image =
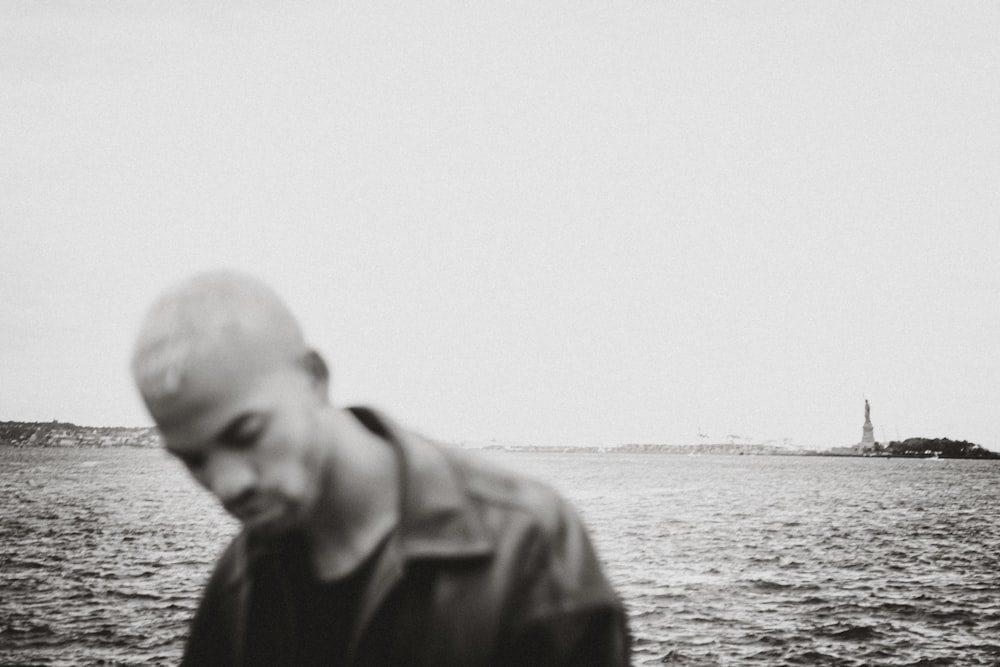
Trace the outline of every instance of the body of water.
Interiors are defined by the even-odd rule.
[[[550,482],[574,502],[590,527],[607,572],[629,607],[636,665],[1000,665],[1000,462],[797,457],[489,453],[483,455]],[[0,664],[70,665],[176,664],[202,585],[216,556],[237,527],[162,451],[145,449],[0,449]]]

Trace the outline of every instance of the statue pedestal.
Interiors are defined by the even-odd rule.
[[[867,419],[863,427],[863,435],[862,440],[859,446],[860,450],[874,449],[875,444],[873,424]]]

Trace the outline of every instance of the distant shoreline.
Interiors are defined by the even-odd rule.
[[[590,453],[607,454],[653,454],[683,456],[779,456],[802,457],[906,459],[991,460],[1000,458],[1000,454],[983,449],[974,456],[938,456],[922,453],[905,454],[877,453],[843,453],[826,450],[797,450],[761,445],[695,445],[626,445],[604,446],[543,446],[521,445],[488,445],[468,448],[477,450],[525,453],[570,454]]]
[[[159,436],[155,427],[90,427],[55,421],[49,422],[11,422],[0,422],[0,445],[20,447],[78,448],[83,447],[105,448],[120,447],[153,448],[159,446]]]
[[[586,453],[615,454],[656,454],[686,456],[730,455],[735,456],[808,456],[857,458],[970,459],[1000,459],[1000,454],[975,446],[965,457],[927,450],[912,452],[856,452],[827,450],[793,449],[763,444],[646,444],[634,443],[604,446],[585,445],[580,446],[506,445],[489,444],[479,445],[467,445],[443,443],[468,449],[512,452],[581,454]],[[16,447],[75,448],[114,448],[118,447],[155,448],[161,443],[156,427],[103,427],[81,426],[64,422],[28,422],[2,421],[0,425],[0,446]]]

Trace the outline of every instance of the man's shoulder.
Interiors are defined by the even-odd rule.
[[[569,514],[575,518],[575,513],[563,496],[548,483],[523,472],[512,469],[482,452],[463,450],[447,446],[441,446],[449,462],[461,477],[470,499],[494,511],[517,514],[529,517],[540,526],[555,529]]]
[[[441,484],[452,485],[458,481],[457,487],[467,500],[501,511],[530,514],[540,519],[555,519],[570,509],[568,503],[547,483],[506,466],[485,452],[465,449],[428,438],[398,425],[382,412],[362,405],[348,408],[369,430],[399,447],[405,461],[408,475],[417,487],[429,491],[429,486]],[[443,473],[437,468],[444,463],[450,472]]]
[[[586,528],[573,507],[548,483],[507,465],[494,453],[465,449],[430,439],[397,425],[385,415],[372,409],[355,407],[350,410],[373,432],[398,447],[403,466],[406,512],[416,519],[416,530],[423,531],[432,526],[437,534],[446,515],[452,527],[463,526],[458,533],[446,532],[450,537],[471,535],[490,536],[494,545],[524,543],[575,545],[578,540],[586,541]]]
[[[588,607],[619,607],[620,601],[603,574],[584,521],[569,501],[550,485],[527,474],[512,470],[482,454],[465,450],[449,450],[448,459],[463,478],[469,499],[494,535],[500,553],[514,554],[519,576],[545,582],[534,605],[534,613]]]

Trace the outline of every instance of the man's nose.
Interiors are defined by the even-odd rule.
[[[256,482],[256,476],[252,467],[240,454],[222,451],[216,452],[206,464],[204,472],[204,484],[219,500],[226,508],[231,508],[252,492]]]

